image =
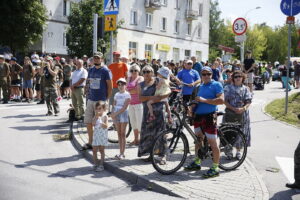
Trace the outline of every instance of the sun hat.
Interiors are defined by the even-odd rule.
[[[162,68],[158,68],[160,69],[156,72],[158,73],[164,77],[164,78],[168,79],[170,76],[170,72],[169,68],[165,67],[160,67]]]
[[[204,71],[208,71],[212,73],[212,69],[209,67],[206,66],[202,68],[201,72]]]

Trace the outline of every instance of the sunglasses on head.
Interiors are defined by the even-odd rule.
[[[131,73],[136,72],[138,72],[138,70],[130,70]]]
[[[144,74],[151,73],[153,71],[143,71]]]
[[[208,76],[212,75],[212,73],[202,73],[201,76]]]

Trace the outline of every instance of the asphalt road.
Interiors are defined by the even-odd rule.
[[[300,191],[291,190],[285,187],[285,184],[291,179],[293,172],[293,157],[295,149],[300,140],[300,129],[289,126],[281,122],[279,122],[262,113],[263,107],[273,99],[282,98],[286,95],[281,88],[281,83],[277,82],[273,82],[267,85],[266,84],[266,89],[262,91],[255,91],[254,98],[250,111],[252,132],[252,139],[251,146],[249,149],[248,157],[252,162],[262,176],[270,194],[270,199],[275,200],[286,200],[291,199],[296,200],[300,200]]]
[[[172,199],[172,197],[145,190],[130,184],[123,180],[106,171],[96,173],[91,170],[91,164],[79,155],[69,140],[57,142],[53,141],[53,135],[67,133],[66,124],[62,123],[67,117],[66,111],[69,103],[65,100],[60,102],[62,114],[58,117],[46,117],[46,105],[40,105],[24,103],[0,105],[0,144],[1,148],[0,155],[0,200],[49,199],[92,199],[142,199]]]

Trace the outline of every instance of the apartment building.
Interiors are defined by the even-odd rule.
[[[201,61],[205,61],[208,59],[209,45],[209,12],[210,0],[120,0],[120,4],[118,20],[123,20],[124,24],[118,30],[118,34],[114,42],[113,49],[119,51],[130,58],[148,59],[159,58],[164,61],[171,60],[175,62],[195,56]]]
[[[33,51],[45,52],[50,53],[55,53],[59,55],[67,55],[66,33],[69,25],[67,17],[70,13],[71,6],[72,2],[79,2],[79,0],[42,0],[42,2],[45,6],[47,10],[48,20],[47,20],[45,29],[41,40],[31,47],[32,52]]]

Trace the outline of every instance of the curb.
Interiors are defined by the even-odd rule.
[[[128,172],[117,167],[113,165],[108,162],[104,162],[104,169],[112,173],[118,177],[122,179],[126,179],[128,181],[132,184],[142,187],[148,190],[176,197],[185,198],[167,189],[138,175]],[[91,163],[93,163],[93,158],[91,154],[87,151],[82,151],[80,150],[82,147],[78,141],[76,136],[73,131],[73,123],[71,123],[70,128],[70,133],[72,134],[71,141],[71,142],[77,151],[82,155]]]
[[[297,125],[290,124],[284,121],[279,120],[274,117],[268,113],[267,113],[265,109],[267,105],[271,103],[273,101],[278,99],[273,99],[275,100],[271,100],[263,104],[261,110],[265,115],[269,117],[275,121],[279,122],[288,126],[294,127],[295,128],[300,129],[300,127],[296,126]]]

